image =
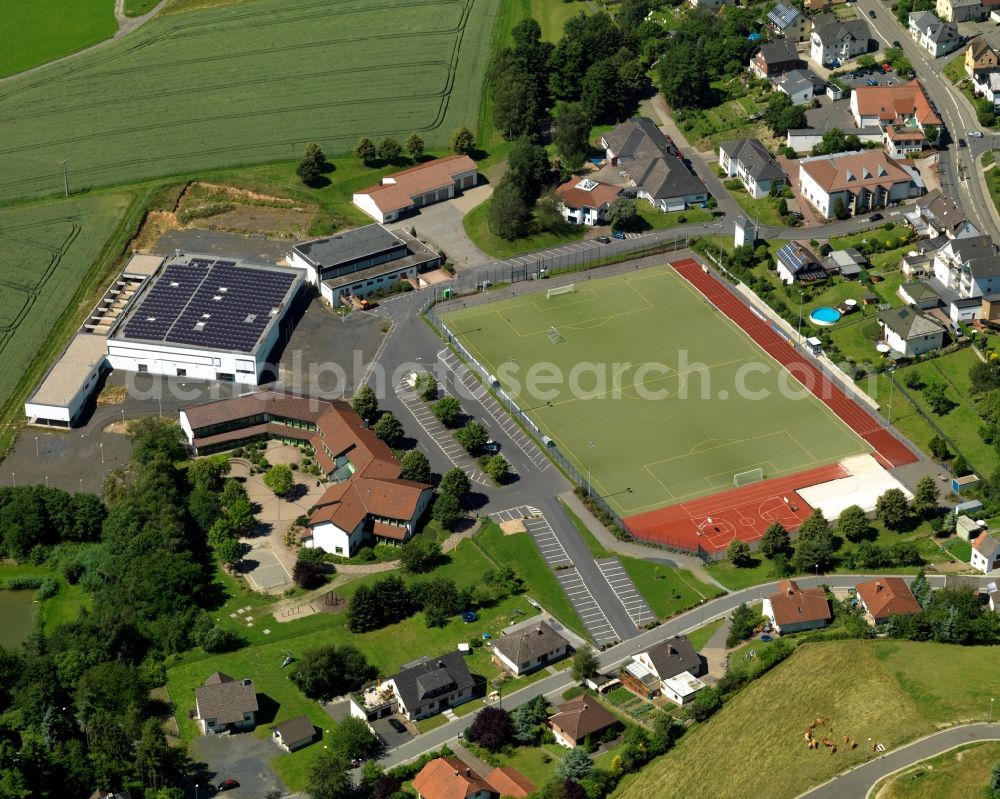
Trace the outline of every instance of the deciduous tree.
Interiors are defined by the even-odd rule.
[[[572,659],[572,674],[574,681],[582,683],[585,680],[595,676],[598,672],[599,664],[597,656],[593,649],[588,645],[583,645],[574,652]]]
[[[496,186],[489,202],[487,220],[490,231],[500,238],[510,241],[525,237],[528,233],[531,219],[529,209],[517,184],[505,175]]]
[[[373,427],[373,431],[377,437],[390,446],[394,446],[404,435],[404,430],[402,425],[394,415],[390,412],[383,412]]]
[[[291,468],[285,464],[278,464],[273,466],[264,474],[263,481],[267,487],[271,489],[276,496],[283,497],[289,494],[294,484],[292,472]]]
[[[462,517],[462,510],[459,502],[457,498],[450,494],[440,494],[436,497],[432,510],[432,518],[448,531],[454,530],[457,526]]]
[[[393,163],[398,160],[402,151],[402,147],[396,139],[390,137],[386,137],[377,145],[377,155],[380,160],[389,163]]]
[[[575,172],[583,166],[589,152],[589,136],[592,122],[581,103],[564,103],[559,106],[554,115],[554,122],[552,136],[564,173]]]
[[[430,481],[431,473],[429,461],[423,453],[418,450],[412,450],[404,455],[401,461],[401,472],[400,476],[404,479],[425,483]]]
[[[788,555],[791,551],[791,544],[789,534],[780,523],[775,522],[767,528],[760,542],[760,551],[767,559],[773,559],[780,554]]]
[[[316,183],[322,176],[327,163],[325,155],[317,143],[311,143],[306,146],[303,159],[299,164],[296,170],[296,173],[305,185],[310,185]]]
[[[352,399],[352,409],[366,422],[371,423],[378,418],[378,401],[374,391],[369,385],[363,385],[358,390]]]
[[[491,752],[497,752],[506,745],[514,740],[514,730],[512,721],[508,712],[499,707],[487,706],[478,712],[466,735],[469,740],[481,746]]]
[[[367,137],[362,137],[356,146],[354,152],[355,156],[367,167],[374,163],[377,157],[376,147],[373,141]]]
[[[842,511],[838,519],[838,527],[849,541],[856,543],[866,538],[870,534],[871,528],[867,515],[859,505],[850,505]]]
[[[469,154],[475,149],[475,138],[473,133],[466,127],[460,127],[454,131],[451,141],[451,146],[454,153],[459,154]]]
[[[888,530],[897,531],[903,529],[909,520],[910,510],[908,506],[906,496],[900,488],[891,488],[884,492],[878,499],[876,503],[876,516],[885,525]]]
[[[441,424],[447,427],[452,427],[458,420],[461,414],[461,406],[458,400],[450,394],[433,403],[431,407],[432,412]]]
[[[410,134],[405,143],[405,149],[414,161],[418,161],[424,153],[425,145],[424,141],[416,132]]]
[[[443,494],[451,494],[460,500],[467,496],[471,490],[471,482],[467,474],[461,469],[457,467],[453,467],[446,472],[442,477],[438,487],[439,492]]]

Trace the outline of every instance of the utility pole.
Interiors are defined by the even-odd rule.
[[[68,160],[65,159],[59,163],[63,171],[64,185],[64,193],[67,198],[69,195],[68,172]]]

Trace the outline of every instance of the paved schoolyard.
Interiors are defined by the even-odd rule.
[[[236,799],[259,799],[272,789],[279,789],[284,796],[287,789],[269,765],[270,760],[284,752],[270,738],[260,739],[249,733],[231,735],[211,735],[198,737],[191,744],[191,755],[199,768],[192,779],[191,790],[198,783],[198,797],[214,796],[214,791],[209,788],[228,778],[236,779],[241,786],[222,795]],[[188,795],[193,796],[193,790]]]

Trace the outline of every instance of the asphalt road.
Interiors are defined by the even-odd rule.
[[[1000,740],[1000,725],[984,723],[979,723],[950,728],[926,737],[887,753],[849,771],[818,787],[800,795],[797,799],[843,799],[847,797],[867,797],[878,782],[889,775],[909,767],[918,762],[972,742]]]
[[[714,619],[729,615],[739,604],[757,602],[764,596],[777,590],[777,583],[773,582],[734,592],[704,603],[696,608],[674,617],[653,630],[643,631],[631,639],[599,653],[600,668],[606,672],[611,671],[640,651],[675,635],[687,633]],[[426,733],[387,753],[380,762],[386,769],[409,761],[426,752],[436,750],[459,735],[471,724],[475,714],[470,713]],[[565,671],[538,681],[502,699],[502,705],[512,708],[540,695],[560,703],[562,693],[574,685],[571,676]],[[826,575],[817,577],[799,577],[796,582],[804,588],[824,584],[833,589],[846,589],[860,582],[883,575]],[[944,576],[928,576],[931,585],[937,588],[944,586]],[[839,798],[861,795],[848,792],[840,792],[824,795]],[[913,575],[903,575],[904,580],[912,581]]]

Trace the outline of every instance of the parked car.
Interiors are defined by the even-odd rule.
[[[888,63],[882,63],[882,68],[885,73],[888,73],[893,71],[893,67]]]
[[[497,442],[493,440],[488,440],[483,446],[483,452],[490,455],[494,455],[500,453],[501,445]]]
[[[398,719],[394,718],[389,718],[389,723],[392,728],[398,733],[406,733],[407,729]]]
[[[870,10],[869,13],[870,18],[874,19],[877,18],[876,12],[874,10]]]
[[[219,793],[240,787],[240,783],[236,780],[232,778],[227,778],[219,783],[216,788]]]
[[[971,131],[967,131],[967,135],[972,138],[983,138],[983,132],[976,130]]]
[[[874,79],[870,78],[869,77],[866,81],[866,82],[868,86],[876,86],[878,85],[878,81]]]
[[[958,145],[961,149],[962,148],[966,147],[967,145],[966,141],[963,139],[959,139],[958,141]]]
[[[602,236],[595,237],[595,241],[602,244],[606,244],[610,243],[611,239],[607,236]]]
[[[622,240],[626,238],[625,233],[622,231],[614,231],[612,235],[614,239],[620,239]]]
[[[901,44],[898,40],[894,40],[892,44],[893,49],[897,49],[901,48]]]
[[[882,221],[884,217],[881,213],[873,213],[869,218],[869,222],[877,222]]]

